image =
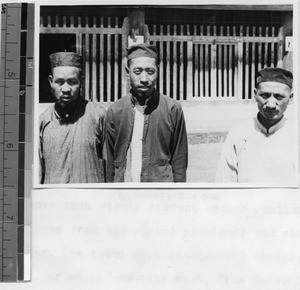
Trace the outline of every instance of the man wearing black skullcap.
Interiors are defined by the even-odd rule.
[[[258,72],[256,79],[256,86],[254,92],[259,112],[255,118],[240,123],[233,127],[227,137],[220,160],[217,175],[216,181],[223,182],[250,182],[269,185],[291,185],[295,183],[296,179],[296,162],[295,133],[292,120],[287,119],[284,115],[288,105],[293,96],[292,88],[293,76],[291,72],[280,68],[265,68]]]
[[[131,88],[130,93],[114,103],[107,111],[107,156],[108,160],[107,177],[108,182],[186,182],[187,157],[187,139],[185,123],[182,109],[179,103],[169,97],[162,94],[156,91],[155,86],[158,74],[158,70],[159,60],[155,46],[144,44],[138,44],[127,49],[127,74],[130,80]]]
[[[82,82],[82,56],[76,53],[66,52],[61,52],[50,55],[50,60],[52,73],[49,77],[49,82],[56,102],[40,115],[40,145],[39,149],[40,161],[40,182],[50,184],[57,183],[74,183],[105,182],[105,177],[103,151],[105,140],[105,111],[100,105],[84,100],[80,94]]]

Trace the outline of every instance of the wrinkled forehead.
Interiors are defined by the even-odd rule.
[[[134,58],[129,61],[129,66],[133,68],[135,67],[139,67],[146,68],[146,67],[157,68],[157,60],[155,58],[147,57],[136,57],[138,58]]]
[[[71,66],[57,66],[59,67],[54,67],[52,70],[52,74],[54,78],[79,78],[81,73],[81,71],[79,68]]]
[[[289,94],[291,93],[291,89],[288,85],[278,82],[269,81],[267,82],[262,82],[258,84],[257,88],[258,92],[266,92],[282,94],[283,93]]]

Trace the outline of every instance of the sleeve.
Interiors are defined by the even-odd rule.
[[[173,174],[174,182],[186,182],[186,173],[188,162],[188,147],[186,127],[183,111],[180,105],[175,109],[175,126],[172,141],[171,139],[172,148],[172,152],[171,163]]]
[[[114,121],[113,112],[111,108],[110,107],[107,111],[106,118],[106,154],[107,158],[106,171],[106,181],[109,182],[114,182],[115,169],[114,162],[114,157],[115,137],[115,128]]]
[[[44,183],[45,175],[45,164],[43,154],[43,123],[40,119],[39,134],[39,181],[42,185]]]
[[[237,145],[235,141],[235,133],[232,129],[227,136],[226,140],[224,144],[222,152],[220,157],[215,180],[217,182],[229,182],[234,183],[238,182],[238,162],[237,149]]]

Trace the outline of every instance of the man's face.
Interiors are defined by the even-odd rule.
[[[77,99],[79,95],[81,83],[81,73],[79,68],[68,66],[59,66],[54,68],[53,69],[52,76],[49,76],[49,82],[52,89],[53,94],[56,98],[57,102],[62,108],[71,106]]]
[[[264,118],[271,123],[273,123],[280,120],[286,110],[287,106],[289,102],[292,97],[292,91],[290,87],[284,84],[276,82],[261,82],[258,86],[254,91],[255,95],[255,99],[257,103],[259,111]]]
[[[148,57],[138,57],[130,60],[129,68],[126,69],[128,77],[130,78],[131,86],[140,96],[145,98],[149,97],[154,90],[158,73],[157,72],[158,68],[157,67],[156,59]]]

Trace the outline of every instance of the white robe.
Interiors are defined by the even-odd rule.
[[[296,136],[292,121],[288,120],[284,117],[276,124],[268,130],[258,121],[257,116],[253,119],[241,122],[232,128],[226,139],[217,170],[216,181],[221,182],[256,183],[272,186],[295,186],[297,181],[296,168],[297,157],[296,150]]]

